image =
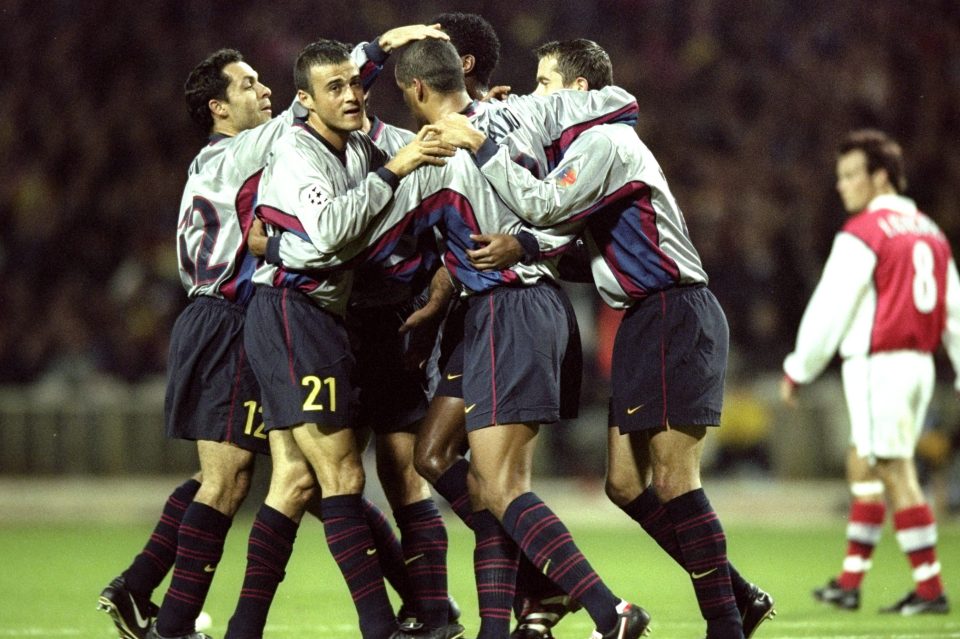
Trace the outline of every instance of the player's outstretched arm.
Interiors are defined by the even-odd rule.
[[[488,90],[481,100],[485,102],[493,100],[505,100],[511,93],[511,85],[496,85]]]
[[[388,53],[395,49],[415,41],[431,38],[449,40],[449,36],[444,32],[440,30],[440,23],[431,25],[417,24],[397,27],[386,32],[379,37],[378,43],[383,51]]]

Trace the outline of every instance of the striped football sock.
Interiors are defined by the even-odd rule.
[[[377,549],[377,554],[383,576],[407,606],[414,606],[416,598],[405,566],[402,545],[394,530],[383,511],[373,503],[363,496],[362,501],[363,510]]]
[[[611,630],[619,619],[616,607],[619,602],[594,570],[576,545],[569,531],[556,515],[532,491],[519,496],[510,503],[504,514],[503,527],[534,565],[556,583],[574,599],[586,608],[600,633]]]
[[[130,566],[122,575],[129,590],[135,594],[147,597],[158,587],[174,564],[176,556],[180,523],[188,506],[193,500],[201,483],[191,478],[179,486],[169,495],[156,526],[141,553],[136,556]]]
[[[248,539],[247,565],[242,587],[235,612],[229,622],[225,639],[255,637],[261,637],[269,610],[279,585],[285,577],[285,569],[291,555],[299,524],[268,505],[262,504],[256,516]]]
[[[921,598],[932,600],[943,594],[943,586],[940,574],[940,565],[936,555],[937,529],[934,517],[929,505],[924,504],[900,510],[894,513],[894,525],[899,546],[907,556],[911,565],[913,578],[916,584],[916,592]]]
[[[499,639],[508,635],[510,630],[511,610],[515,594],[515,585],[520,551],[516,544],[506,533],[498,520],[487,510],[472,513],[471,519],[476,539],[474,562],[481,626],[477,639]]]
[[[418,620],[428,629],[438,628],[447,624],[449,613],[446,564],[448,541],[446,526],[435,503],[431,498],[398,508],[394,514],[400,532],[406,569],[414,595]]]
[[[847,549],[838,583],[841,588],[849,590],[859,588],[866,573],[872,565],[871,557],[876,546],[880,539],[885,515],[885,506],[883,502],[877,502],[854,500],[851,505],[846,533],[847,541]]]
[[[164,636],[177,636],[189,634],[195,631],[195,620],[201,611],[222,554],[226,535],[232,523],[231,518],[211,507],[193,500],[185,512],[179,529],[178,547],[172,579],[157,617],[156,626],[158,633]]]
[[[327,543],[331,553],[343,575],[356,607],[362,639],[381,639],[391,634],[396,626],[396,621],[388,598],[373,536],[364,514],[364,509],[361,496],[356,494],[326,497],[321,500],[322,515]]]
[[[469,527],[471,527],[470,520],[473,512],[471,507],[467,483],[467,477],[469,470],[469,462],[461,458],[449,468],[439,477],[434,485],[436,490],[450,505],[455,514]]]
[[[668,515],[653,486],[649,486],[633,501],[621,507],[626,514],[639,523],[645,532],[682,567],[684,562],[672,520]],[[738,601],[750,595],[750,585],[728,561],[731,584]]]
[[[702,616],[707,622],[707,638],[737,636],[742,634],[740,614],[735,602],[726,554],[725,536],[719,520],[702,489],[696,489],[673,499],[665,504],[665,509],[673,524],[679,544],[683,567],[690,575]]]

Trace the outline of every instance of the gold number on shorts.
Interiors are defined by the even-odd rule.
[[[321,391],[322,387],[326,384],[329,388],[328,394],[329,398],[329,412],[336,412],[336,385],[334,377],[329,377],[322,379],[316,376],[307,376],[302,379],[301,385],[306,386],[312,386],[309,394],[303,405],[303,410],[316,410],[321,411],[325,410],[324,405],[317,402],[317,397]]]
[[[267,439],[267,435],[264,431],[264,423],[261,419],[255,428],[255,422],[258,416],[262,414],[262,406],[258,406],[256,401],[250,400],[243,403],[247,411],[247,416],[244,431],[245,435],[261,439]]]

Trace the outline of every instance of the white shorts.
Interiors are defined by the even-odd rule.
[[[859,456],[873,460],[880,458],[912,458],[931,400],[935,383],[935,369],[932,355],[915,351],[896,351],[879,353],[864,357],[854,357],[844,360],[842,368],[843,383],[851,424],[851,445],[855,447]]]

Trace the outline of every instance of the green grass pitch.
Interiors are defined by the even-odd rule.
[[[741,573],[775,595],[778,616],[761,627],[756,638],[831,637],[960,637],[959,599],[954,599],[955,610],[950,615],[904,618],[876,614],[877,607],[893,602],[912,587],[906,560],[899,552],[889,525],[875,557],[874,568],[866,579],[862,609],[855,613],[837,611],[811,601],[810,590],[837,572],[843,548],[844,522],[839,517],[834,524],[807,528],[759,527],[739,523],[727,525],[729,555]],[[153,523],[135,524],[96,524],[0,525],[0,639],[76,637],[87,639],[106,639],[117,636],[106,614],[94,610],[98,592],[129,563],[148,535]],[[653,615],[652,638],[702,638],[704,630],[687,576],[637,527],[619,522],[609,527],[571,525],[577,542],[616,594],[642,604]],[[266,629],[265,639],[298,638],[336,639],[357,637],[355,612],[340,575],[325,546],[321,524],[309,518],[302,525],[287,577],[280,589]],[[242,581],[246,538],[251,518],[242,515],[235,524],[205,608],[214,619],[209,634],[218,639],[222,637]],[[478,627],[472,571],[472,537],[452,515],[447,515],[450,533],[449,575],[451,591],[463,608],[467,637],[473,637]],[[960,580],[960,526],[946,522],[940,526],[939,550],[946,586],[957,597]],[[565,619],[554,632],[558,639],[586,639],[593,628],[588,615],[582,611]],[[162,589],[153,598],[160,603]]]

